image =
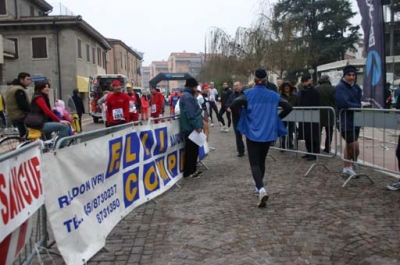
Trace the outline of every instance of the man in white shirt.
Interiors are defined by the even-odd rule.
[[[216,116],[218,121],[218,108],[216,104],[216,103],[218,96],[218,91],[214,86],[214,82],[210,82],[209,93],[208,92],[209,97],[208,98],[210,106],[210,112],[211,126],[213,127],[213,120],[212,113],[214,109]]]

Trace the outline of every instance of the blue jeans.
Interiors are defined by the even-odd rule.
[[[69,136],[69,127],[66,125],[62,123],[58,122],[46,122],[43,127],[42,130],[43,133],[47,135],[52,133],[53,132],[57,132],[59,133],[57,141],[65,137]],[[61,147],[65,146],[65,144],[64,143]]]

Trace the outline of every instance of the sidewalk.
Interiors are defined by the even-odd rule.
[[[369,169],[360,169],[372,177],[376,184],[372,184],[365,178],[351,181],[345,188],[340,188],[344,180],[340,177],[341,165],[339,158],[321,159],[332,172],[327,172],[321,167],[314,168],[309,177],[302,177],[312,163],[303,160],[292,153],[273,150],[269,153],[278,161],[267,158],[267,179],[270,198],[266,209],[256,208],[258,198],[253,194],[253,181],[251,177],[247,155],[239,159],[236,155],[234,133],[219,133],[220,127],[211,128],[210,145],[217,148],[205,159],[205,164],[210,167],[200,179],[185,179],[180,182],[181,188],[175,187],[156,199],[140,207],[125,218],[108,237],[106,247],[89,261],[88,264],[110,265],[163,264],[238,264],[372,264],[400,264],[400,193],[386,190],[385,185],[395,180],[383,174]],[[61,264],[60,258],[52,256],[55,263],[51,263],[50,258],[45,258],[45,264]]]

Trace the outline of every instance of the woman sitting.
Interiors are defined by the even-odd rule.
[[[32,98],[31,105],[31,112],[36,113],[43,115],[44,119],[44,124],[41,130],[44,134],[48,135],[54,132],[59,132],[58,141],[64,137],[69,136],[69,128],[70,122],[66,121],[67,120],[62,120],[55,115],[51,109],[50,103],[48,95],[49,94],[50,84],[46,82],[40,82],[35,85],[34,94]]]

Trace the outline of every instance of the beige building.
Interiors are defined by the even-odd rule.
[[[204,61],[203,54],[192,53],[188,53],[184,51],[185,52],[179,53],[175,52],[170,54],[168,61],[168,71],[171,73],[188,73],[192,76],[196,78],[200,73]],[[186,81],[169,81],[169,85],[171,89],[174,88],[183,87]]]
[[[107,39],[110,44],[112,48],[107,52],[107,68],[106,70],[108,74],[122,74],[127,76],[129,81],[135,86],[140,87],[142,84],[141,67],[142,69],[142,56],[137,52],[127,45],[122,41],[117,39],[111,39]]]
[[[148,67],[142,67],[142,87],[145,88],[149,88],[149,82],[151,78],[150,77],[150,67],[146,66]]]
[[[166,61],[153,61],[150,66],[150,79],[151,79],[160,73],[168,73],[168,62]],[[157,86],[163,89],[168,89],[168,81],[161,81],[161,82],[157,84]]]
[[[56,92],[57,97],[65,100],[67,96],[77,87],[83,96],[87,96],[89,91],[89,76],[106,73],[106,51],[111,48],[106,39],[95,29],[79,16],[48,16],[53,7],[43,0],[5,0],[6,6],[5,10],[0,9],[0,31],[5,38],[14,42],[15,55],[5,57],[3,69],[3,83],[10,83],[21,71],[30,73],[33,81],[48,80]]]

